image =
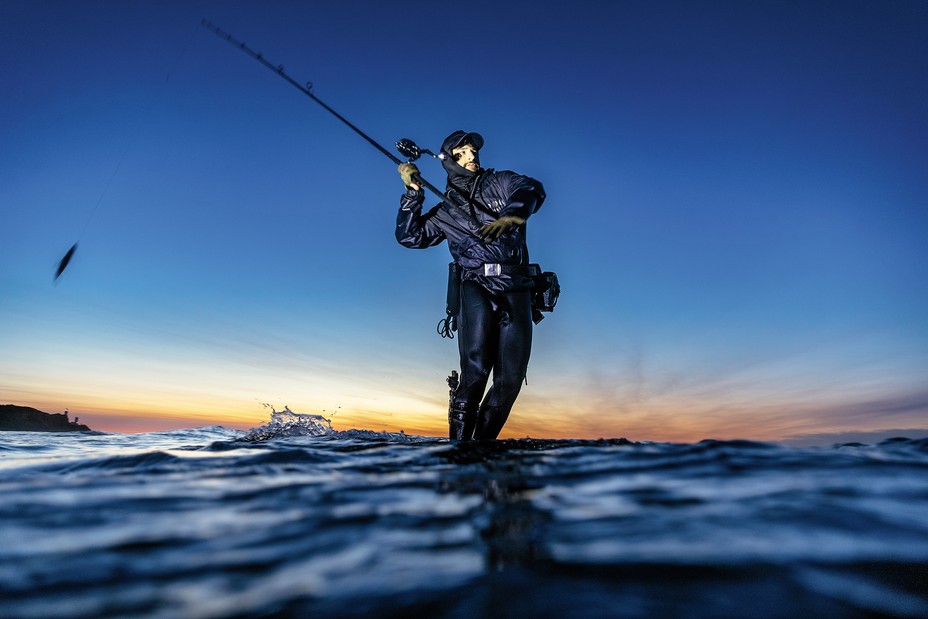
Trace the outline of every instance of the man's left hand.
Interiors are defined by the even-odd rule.
[[[522,225],[526,220],[517,216],[504,216],[491,223],[484,225],[476,233],[485,241],[494,241],[514,227]]]

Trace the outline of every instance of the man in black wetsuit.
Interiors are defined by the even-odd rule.
[[[525,222],[541,205],[546,196],[541,182],[514,172],[480,168],[479,152],[485,142],[480,134],[458,130],[444,139],[439,156],[447,173],[446,199],[423,214],[424,193],[417,180],[418,170],[413,163],[400,164],[399,171],[406,187],[397,217],[396,238],[405,247],[419,249],[430,247],[447,240],[453,259],[461,268],[460,309],[457,317],[461,372],[459,384],[452,398],[449,414],[449,435],[452,440],[496,439],[505,423],[525,378],[531,350],[533,315],[531,296],[534,272],[530,266],[526,240]],[[492,370],[493,380],[490,389],[484,394]]]

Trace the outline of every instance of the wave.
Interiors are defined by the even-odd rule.
[[[446,439],[359,430],[334,431],[326,418],[283,410],[251,433],[212,427],[134,435],[71,437],[52,443],[41,437],[1,437],[0,472],[0,616],[77,618],[93,616],[188,617],[307,616],[507,616],[518,617],[655,616],[708,618],[745,616],[912,617],[928,614],[928,523],[928,439],[904,439],[803,449],[764,442],[707,440],[688,444],[624,440],[513,439],[455,444]]]

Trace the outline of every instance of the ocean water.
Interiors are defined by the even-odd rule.
[[[141,617],[186,618],[241,617],[696,617],[928,617],[928,438],[820,448],[798,448],[744,441],[705,441],[693,444],[635,443],[622,440],[509,440],[483,444],[453,444],[441,439],[360,431],[334,432],[323,418],[284,412],[250,434],[216,427],[135,435],[0,433],[0,618]]]

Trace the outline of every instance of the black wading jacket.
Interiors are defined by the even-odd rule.
[[[478,229],[500,217],[512,215],[527,219],[539,209],[545,198],[543,186],[539,181],[510,171],[495,171],[491,169],[483,172],[477,180],[472,202],[452,187],[446,194],[452,204],[442,202],[423,214],[424,191],[409,189],[401,198],[401,206],[397,216],[396,237],[399,243],[408,248],[422,249],[436,245],[447,239],[452,258],[464,269],[463,280],[476,282],[492,293],[514,290],[526,290],[532,287],[532,279],[524,274],[503,271],[500,275],[485,275],[484,264],[520,266],[529,265],[525,225],[514,227],[495,241],[483,241],[477,234]]]

